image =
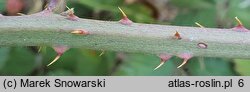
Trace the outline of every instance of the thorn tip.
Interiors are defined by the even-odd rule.
[[[188,61],[190,59],[193,57],[192,53],[183,53],[177,56],[183,59],[183,60],[182,64],[177,67],[178,68],[179,68],[185,65]]]
[[[71,9],[66,5],[66,7],[69,11]]]
[[[69,8],[67,5],[66,7],[68,10],[64,12],[61,13],[62,16],[66,16],[67,18],[68,19],[74,21],[80,20],[78,19],[80,18],[75,15],[74,14],[74,8]]]
[[[235,17],[236,22],[237,20],[238,26],[243,26],[242,22],[240,21],[238,17]]]
[[[58,54],[53,61],[48,64],[47,67],[51,65],[57,61],[61,56],[62,55]]]
[[[127,17],[127,16],[123,10],[119,7],[118,8],[122,14],[124,18]]]
[[[201,28],[206,28],[197,22],[194,23]]]
[[[119,7],[118,8],[122,14],[123,16],[123,18],[118,22],[124,25],[131,25],[133,23],[127,16],[123,10]]]
[[[101,50],[102,52],[98,55],[101,56],[105,53],[105,50]]]
[[[243,26],[242,22],[237,18],[239,17],[235,17],[235,19],[237,22],[238,23],[236,27],[235,25],[234,29],[233,27],[232,30],[240,32],[249,32],[249,30]]]
[[[183,66],[187,63],[188,59],[184,59],[184,60],[181,65],[180,65],[176,68],[181,68]]]
[[[168,60],[173,56],[167,53],[161,53],[160,55],[159,53],[160,60],[161,58],[160,64],[153,70],[156,70],[162,66],[163,64],[164,66],[164,63],[168,61]]]
[[[160,61],[162,62],[155,68],[153,69],[156,70],[162,66],[162,64],[163,66],[165,62],[164,61]]]
[[[40,53],[42,49],[42,46],[39,46],[38,51],[38,53]]]
[[[58,60],[63,54],[64,53],[69,49],[69,47],[62,45],[56,45],[58,46],[54,46],[53,48],[57,54],[57,55],[54,60],[47,65],[48,66],[49,66]]]

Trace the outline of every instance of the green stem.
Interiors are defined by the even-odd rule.
[[[237,32],[230,29],[201,28],[195,27],[189,27],[169,26],[165,25],[145,24],[135,23],[130,26],[124,25],[117,22],[93,20],[87,19],[81,19],[78,21],[73,21],[69,20],[62,16],[55,14],[50,14],[52,15],[44,16],[31,15],[21,16],[4,16],[0,17],[0,45],[5,46],[44,46],[65,45],[71,47],[81,47],[98,50],[107,50],[128,52],[143,53],[157,54],[164,53],[168,53],[173,55],[177,55],[181,53],[191,53],[195,56],[216,57],[243,58],[248,58],[250,55],[250,32]],[[89,31],[89,35],[84,36],[72,34],[70,32],[76,29],[83,29]],[[182,38],[181,40],[172,39],[177,30],[180,34]],[[197,44],[203,42],[209,46],[205,49],[198,48]]]

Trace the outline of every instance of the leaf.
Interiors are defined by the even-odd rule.
[[[29,49],[25,48],[12,48],[9,55],[10,55],[5,65],[1,70],[1,75],[27,75],[32,72],[33,68],[34,70],[35,62],[35,57]]]
[[[188,9],[186,8],[195,9],[206,9],[204,8],[208,9],[206,8],[211,8],[212,6],[211,2],[207,2],[206,0],[171,0],[170,2],[177,6],[181,8],[183,8]]]
[[[115,11],[118,6],[119,5],[122,3],[122,0],[81,0],[80,3],[88,6],[94,9],[95,10],[104,10],[111,11]],[[114,8],[115,6],[116,8]]]
[[[249,68],[250,64],[250,60],[244,59],[236,59],[234,60],[235,66],[234,68],[236,72],[243,76],[249,76],[250,74],[250,66]]]
[[[151,15],[151,11],[146,7],[144,6],[146,5],[138,4],[130,4],[132,5],[128,5],[123,7],[122,8],[130,19],[135,22],[144,23],[156,23],[156,21]],[[120,12],[117,12],[116,10],[115,14],[116,18],[114,19],[118,19],[122,18],[119,16],[121,16]]]
[[[107,52],[102,56],[100,58],[99,53],[94,52],[96,51],[83,49],[81,51],[81,57],[78,58],[75,73],[76,71],[77,75],[85,75],[92,76],[103,75],[101,76],[106,75],[108,75],[110,70],[109,67],[109,66],[111,62],[104,59],[104,60],[101,58],[107,55],[108,54]]]
[[[62,69],[55,69],[57,70],[52,70],[47,73],[48,76],[72,76],[75,74],[71,73],[73,72],[68,70]]]
[[[110,68],[113,64],[114,58],[115,60],[113,52],[105,52],[105,54],[104,55],[100,57],[98,54],[102,52],[95,52],[97,51],[83,49],[77,48],[72,48],[67,51],[67,52],[63,54],[59,60],[54,64],[48,67],[47,68],[48,72],[47,75],[55,75],[59,74],[60,76],[60,73],[55,72],[55,74],[53,74],[54,72],[52,71],[55,71],[63,69],[63,71],[67,71],[72,73],[74,75],[85,75],[89,76],[104,75],[108,75],[110,70],[111,70]],[[46,52],[47,53],[43,53],[44,57],[44,66],[52,60],[56,54],[51,48],[48,48]]]
[[[185,26],[196,26],[197,28],[197,25],[195,25],[195,22],[199,22],[202,25],[206,27],[216,27],[216,12],[215,8],[209,8],[211,9],[206,9],[196,12],[198,11],[189,11],[184,13],[180,13],[173,22],[174,25]]]
[[[122,7],[122,8],[128,16],[129,18],[135,22],[153,23],[155,23],[155,20],[151,17],[151,13],[145,5],[141,4],[135,4],[127,5],[123,7],[122,6],[123,0],[83,0],[85,1],[80,1],[80,4],[87,6],[88,6],[94,10],[92,11],[107,11],[111,12],[114,16],[114,20],[120,20],[121,18],[121,14],[119,10],[118,11],[118,6]],[[102,16],[104,15],[99,15]]]
[[[137,54],[127,54],[126,57],[123,62],[124,62],[120,68],[117,71],[114,75],[125,76],[123,75],[134,76],[149,76],[170,75],[175,75],[177,74],[176,69],[177,69],[172,60],[174,59],[171,59],[164,64],[163,66],[158,69],[154,71],[154,69],[160,62],[160,58],[156,56],[149,55]]]
[[[50,66],[46,68],[49,70],[63,69],[66,70],[71,71],[73,72],[75,68],[76,67],[72,67],[77,65],[76,64],[77,60],[80,55],[80,52],[76,49],[70,49],[63,54],[59,59],[57,59],[59,60]],[[49,46],[46,50],[46,52],[42,52],[44,60],[43,58],[43,65],[45,66],[51,62],[55,57],[57,55],[55,51],[51,48]]]
[[[250,27],[250,25],[247,25],[247,24],[250,20],[249,16],[250,14],[249,10],[250,8],[249,0],[247,3],[246,1],[248,0],[230,0],[230,2],[228,6],[229,6],[227,15],[227,19],[228,17],[231,21],[232,19],[233,24],[237,24],[236,23],[234,19],[235,16],[236,18],[236,16],[241,20],[243,24],[246,24],[243,26]]]
[[[4,67],[8,58],[9,58],[10,48],[6,47],[1,47],[0,50],[0,70]]]
[[[6,6],[6,1],[8,0],[0,0],[0,12],[4,11]]]
[[[191,59],[188,63],[187,65],[188,73],[189,75],[200,76],[231,76],[236,74],[233,71],[231,62],[226,62],[230,60],[226,59],[218,58],[204,58],[204,68],[202,68],[200,63],[197,58],[193,58],[195,59]],[[203,62],[202,60],[201,62]]]

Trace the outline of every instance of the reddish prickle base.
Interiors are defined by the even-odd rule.
[[[183,60],[182,64],[177,67],[178,68],[180,68],[185,65],[188,61],[188,60],[192,58],[194,56],[190,53],[183,53],[177,56],[183,59]]]
[[[160,63],[154,70],[157,70],[159,68],[172,57],[172,55],[164,53],[160,54],[159,56],[161,60]]]
[[[161,60],[162,61],[166,62],[167,61],[173,56],[168,54],[163,53],[159,55],[159,56]]]
[[[239,24],[235,27],[231,29],[238,32],[248,32],[249,30],[245,28],[241,21],[236,17],[235,18],[238,23]]]
[[[67,19],[74,21],[78,21],[79,19],[79,17],[75,16],[77,15],[71,14],[69,15],[68,15]]]
[[[80,33],[78,34],[84,35],[88,35],[90,33],[88,31],[84,30],[80,30]]]
[[[243,25],[239,25],[231,29],[238,32],[249,32],[248,28],[247,30]]]
[[[56,52],[58,55],[62,55],[63,53],[69,49],[69,47],[65,46],[57,46],[53,47],[53,48]]]
[[[52,48],[56,51],[57,55],[54,60],[50,62],[47,66],[49,66],[56,62],[62,55],[63,53],[69,49],[67,46],[66,46],[58,45],[60,46],[56,46]]]
[[[194,56],[190,53],[183,53],[177,56],[183,59],[189,59],[193,57]]]
[[[131,25],[133,22],[126,17],[123,18],[118,22],[124,25]]]

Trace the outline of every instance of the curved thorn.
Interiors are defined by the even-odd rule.
[[[67,10],[70,14],[74,14],[74,8],[70,8],[67,6],[65,7],[69,10]]]
[[[238,25],[243,25],[242,22],[237,18],[239,17],[235,17],[236,22],[237,20]]]
[[[184,59],[184,60],[181,65],[180,65],[176,68],[180,68],[187,63],[188,59]]]
[[[47,65],[47,67],[51,65],[57,61],[61,56],[62,55],[57,55],[54,60]]]
[[[71,9],[66,5],[66,7],[69,11]]]
[[[73,34],[82,34],[84,32],[77,30],[70,32]]]
[[[69,33],[74,34],[87,35],[89,34],[89,32],[83,29],[76,29],[71,32]]]
[[[42,49],[42,46],[39,46],[38,53],[40,53]]]
[[[122,17],[127,17],[127,16],[123,10],[119,7],[118,8],[122,14],[124,16]]]
[[[48,3],[44,5],[46,6],[42,7],[46,9],[48,7]]]
[[[206,28],[197,22],[194,23],[201,28]]]
[[[102,52],[98,55],[101,56],[105,53],[105,50],[101,50]]]
[[[163,61],[161,61],[159,65],[155,68],[153,69],[156,70],[162,66],[162,64],[163,66],[165,62]]]
[[[18,15],[22,16],[27,15],[22,13],[17,13]]]

